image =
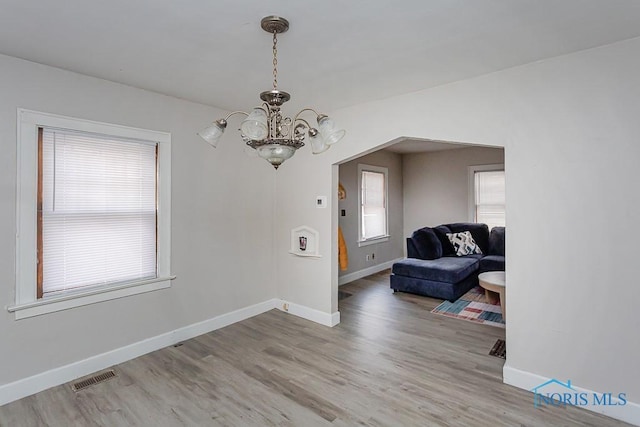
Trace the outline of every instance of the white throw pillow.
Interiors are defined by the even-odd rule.
[[[482,254],[481,250],[471,235],[470,231],[463,231],[465,232],[453,233],[448,233],[446,234],[453,246],[457,256],[463,256],[473,254]]]

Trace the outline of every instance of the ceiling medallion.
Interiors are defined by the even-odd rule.
[[[269,16],[262,19],[261,24],[263,30],[273,35],[273,89],[260,93],[262,105],[254,107],[250,113],[242,111],[235,111],[229,114],[226,118],[217,120],[211,125],[199,132],[198,135],[215,148],[227,125],[227,121],[232,115],[241,114],[246,116],[240,127],[241,137],[246,145],[256,150],[259,156],[267,161],[277,169],[285,161],[293,156],[298,148],[302,147],[307,136],[310,143],[313,154],[318,154],[324,152],[333,144],[342,139],[345,134],[345,130],[335,129],[333,121],[326,115],[317,113],[313,108],[304,108],[295,115],[293,119],[281,115],[280,107],[291,98],[289,94],[278,89],[277,72],[277,35],[286,32],[289,28],[289,23],[286,19],[276,16]],[[317,127],[312,127],[310,123],[302,117],[303,113],[313,112],[316,117]]]

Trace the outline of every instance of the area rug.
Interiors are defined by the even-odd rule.
[[[454,302],[445,301],[430,312],[433,313],[468,321],[504,328],[505,323],[502,317],[500,303],[492,304],[486,300],[484,289],[478,286],[469,291]]]

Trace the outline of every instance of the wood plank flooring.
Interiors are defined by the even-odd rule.
[[[114,367],[119,377],[74,393],[68,383],[0,407],[0,426],[280,426],[566,426],[575,425],[610,426],[626,424],[574,407],[533,408],[533,394],[503,384],[501,371],[504,360],[487,355],[497,338],[504,338],[504,329],[447,318],[429,313],[441,300],[401,293],[393,294],[388,285],[388,271],[340,287],[352,295],[339,301],[342,323],[331,329],[275,310],[185,342],[181,346],[165,348]]]

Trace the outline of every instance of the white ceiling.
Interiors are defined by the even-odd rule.
[[[422,89],[546,58],[640,36],[640,0],[350,0],[301,1],[297,0],[120,0],[98,1],[76,0],[0,0],[0,53],[227,109],[247,109],[259,103],[258,92],[272,88],[271,37],[259,28],[262,16],[277,14],[291,20],[291,30],[279,37],[279,88],[292,94],[291,108],[309,105],[324,111]]]

